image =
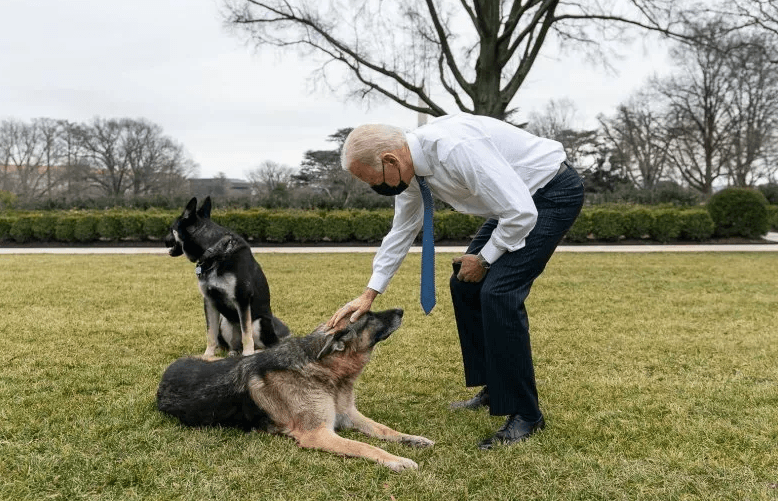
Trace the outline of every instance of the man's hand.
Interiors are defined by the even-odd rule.
[[[350,322],[354,322],[360,318],[365,312],[369,311],[375,298],[378,294],[378,292],[367,287],[362,294],[339,309],[331,318],[326,325],[329,329],[333,327],[342,319],[351,313]]]
[[[477,257],[471,254],[467,254],[453,259],[453,263],[461,263],[461,267],[457,275],[457,279],[464,282],[480,282],[485,277],[487,270],[482,267]]]

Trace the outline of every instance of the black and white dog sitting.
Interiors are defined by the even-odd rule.
[[[289,329],[277,318],[272,315],[268,282],[259,264],[255,259],[247,242],[242,237],[210,220],[211,200],[208,196],[198,210],[196,197],[191,199],[181,215],[172,223],[170,231],[164,240],[171,257],[185,255],[189,260],[196,263],[195,271],[204,300],[207,334],[207,346],[203,357],[214,357],[216,348],[221,345],[229,350],[231,355],[237,354],[250,355],[257,349],[271,346],[290,334]]]

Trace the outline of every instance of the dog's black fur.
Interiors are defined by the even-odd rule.
[[[233,353],[242,351],[244,355],[250,354],[257,348],[272,346],[281,338],[289,335],[289,329],[279,320],[272,315],[268,282],[259,264],[255,259],[247,242],[241,237],[211,220],[211,200],[209,196],[197,210],[197,198],[192,198],[180,216],[173,223],[164,243],[173,257],[184,255],[191,261],[197,263],[195,270],[203,297],[207,331],[207,346],[205,355],[213,357],[217,345],[227,348]]]
[[[193,427],[204,426],[216,426],[233,427],[248,431],[254,428],[268,429],[272,424],[267,413],[258,408],[244,388],[236,387],[230,379],[244,360],[250,360],[270,350],[265,350],[246,357],[230,357],[209,361],[199,358],[181,358],[172,363],[165,371],[157,393],[157,403],[158,409],[179,419],[182,424]],[[261,361],[257,366],[262,367]]]

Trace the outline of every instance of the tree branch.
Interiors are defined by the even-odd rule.
[[[429,12],[436,30],[446,63],[460,87],[472,98],[473,94],[472,85],[464,78],[456,64],[448,41],[448,37],[441,23],[433,2],[433,0],[425,0]],[[468,13],[472,16],[471,11],[466,6]]]

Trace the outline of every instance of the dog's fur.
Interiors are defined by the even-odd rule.
[[[433,442],[423,437],[404,434],[371,420],[360,413],[355,406],[353,389],[355,381],[369,360],[374,345],[387,337],[400,326],[403,310],[396,309],[376,313],[368,312],[351,325],[345,318],[334,329],[326,330],[323,324],[306,337],[289,337],[276,346],[247,357],[231,358],[209,361],[196,358],[182,358],[172,363],[164,373],[157,394],[158,409],[177,418],[187,426],[206,426],[217,425],[253,429],[292,436],[301,447],[321,449],[343,455],[371,459],[396,471],[418,467],[414,461],[393,455],[369,444],[343,438],[335,433],[336,429],[353,428],[367,435],[419,447],[431,446]]]
[[[198,263],[195,270],[204,302],[207,344],[204,357],[213,358],[218,345],[227,348],[231,355],[240,352],[244,355],[251,355],[254,350],[274,345],[282,338],[289,335],[289,329],[278,319],[272,315],[268,282],[259,264],[255,259],[247,242],[238,235],[210,220],[211,200],[208,196],[198,210],[196,197],[190,200],[180,216],[172,224],[170,230],[164,241],[172,257],[184,255],[192,262]]]

